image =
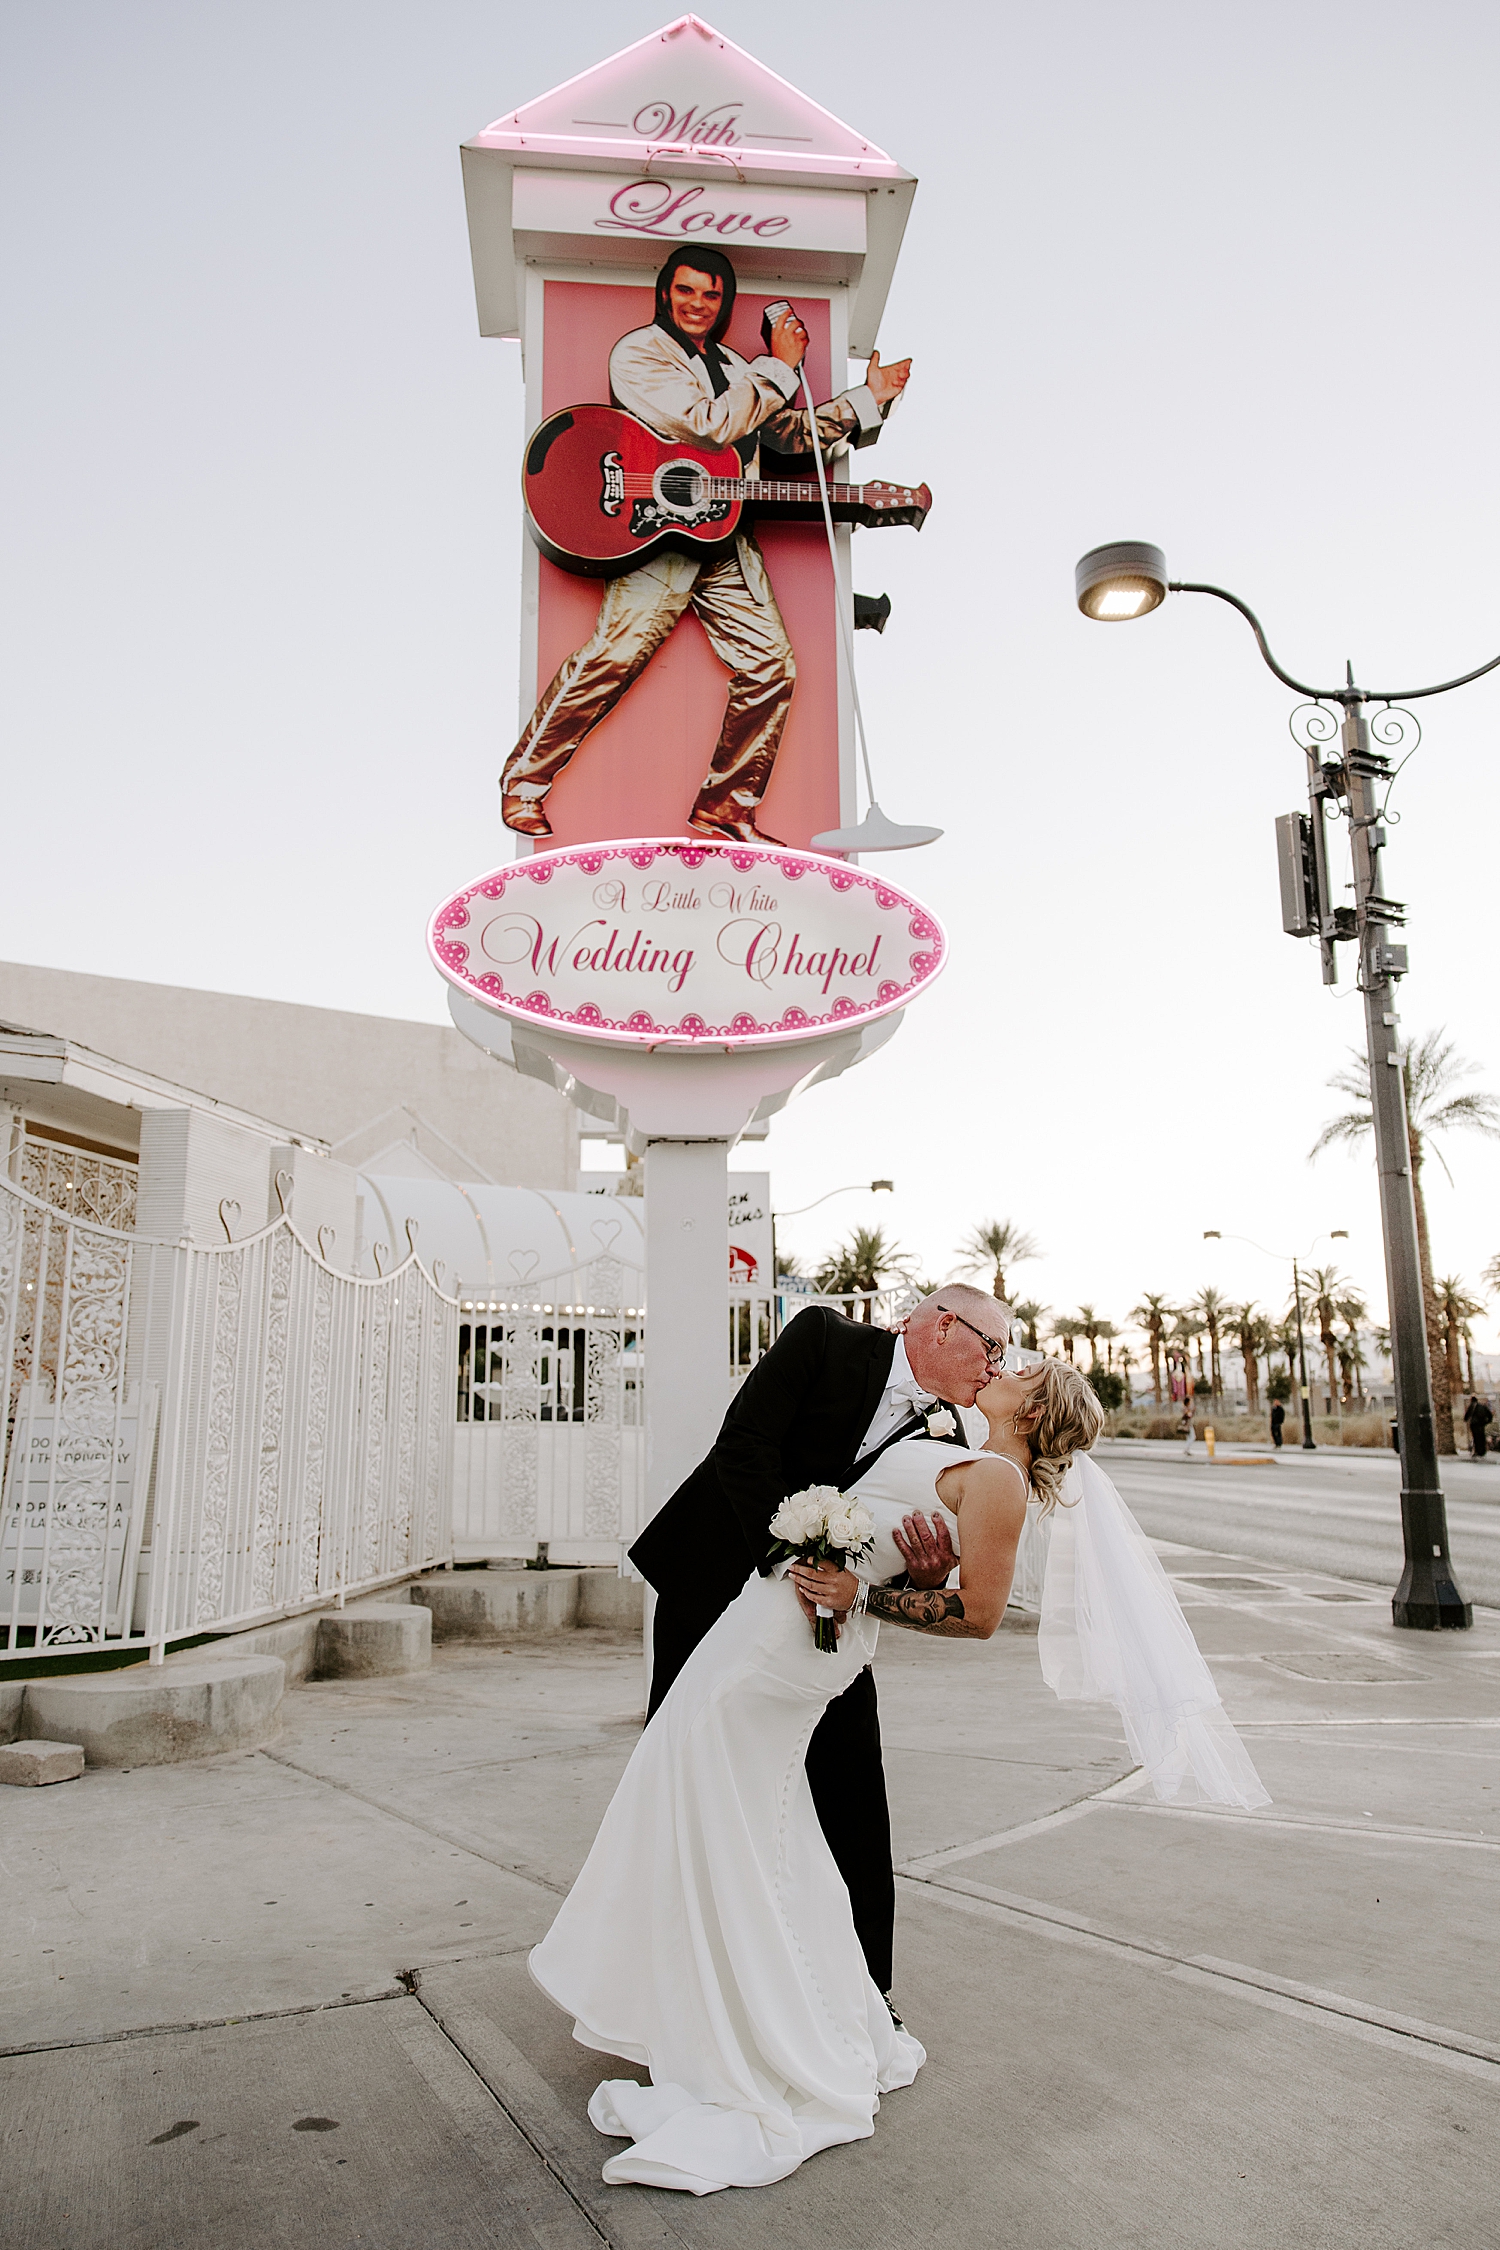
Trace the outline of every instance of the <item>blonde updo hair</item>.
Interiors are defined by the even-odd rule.
[[[1089,1451],[1099,1436],[1105,1417],[1096,1394],[1080,1371],[1063,1359],[1048,1359],[1033,1404],[1035,1419],[1024,1431],[1032,1455],[1031,1480],[1044,1516],[1060,1503],[1065,1479],[1076,1453]]]

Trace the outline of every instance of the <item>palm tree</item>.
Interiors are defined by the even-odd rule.
[[[1354,1292],[1345,1291],[1333,1309],[1346,1328],[1346,1342],[1339,1347],[1340,1364],[1346,1375],[1345,1394],[1347,1399],[1350,1387],[1349,1376],[1353,1377],[1356,1396],[1360,1405],[1364,1403],[1362,1372],[1367,1363],[1360,1339],[1361,1326],[1368,1319],[1368,1307],[1364,1299]]]
[[[1421,1174],[1428,1145],[1443,1163],[1437,1140],[1451,1130],[1473,1130],[1500,1139],[1500,1102],[1488,1091],[1453,1092],[1458,1081],[1479,1067],[1459,1056],[1439,1027],[1402,1048],[1402,1069],[1406,1098],[1409,1155],[1423,1289],[1425,1322],[1439,1452],[1456,1453],[1445,1342],[1434,1284],[1427,1216]],[[1373,1131],[1368,1065],[1356,1049],[1354,1063],[1332,1076],[1329,1086],[1352,1097],[1359,1106],[1327,1122],[1309,1153],[1310,1161],[1329,1146],[1357,1144]]]
[[[1002,1302],[1007,1302],[1005,1267],[1035,1260],[1041,1253],[1035,1239],[1021,1230],[1011,1219],[989,1220],[975,1226],[959,1249],[960,1271],[972,1275],[993,1268],[993,1295]]]
[[[1343,1400],[1346,1405],[1357,1396],[1359,1403],[1363,1404],[1362,1372],[1367,1362],[1358,1330],[1353,1330],[1339,1340],[1337,1349]]]
[[[1336,1363],[1337,1355],[1337,1336],[1334,1324],[1336,1310],[1334,1292],[1342,1286],[1342,1278],[1334,1266],[1314,1268],[1305,1278],[1308,1290],[1308,1310],[1316,1314],[1326,1362],[1328,1390],[1328,1412],[1333,1414],[1339,1395]]]
[[[1163,1400],[1161,1365],[1162,1350],[1173,1309],[1163,1295],[1147,1293],[1131,1311],[1128,1317],[1143,1329],[1148,1339],[1154,1400],[1159,1407]]]
[[[1087,1339],[1090,1349],[1090,1365],[1098,1365],[1097,1343],[1107,1324],[1091,1305],[1084,1304],[1079,1307],[1076,1319],[1076,1333],[1080,1333]]]
[[[1460,1353],[1460,1344],[1466,1323],[1484,1311],[1484,1303],[1469,1296],[1460,1277],[1450,1275],[1437,1280],[1436,1289],[1439,1312],[1443,1327],[1445,1362],[1451,1396],[1463,1392],[1463,1370]]]
[[[1054,1318],[1050,1332],[1051,1337],[1062,1342],[1066,1357],[1070,1363],[1074,1363],[1074,1343],[1082,1331],[1079,1321],[1071,1316],[1061,1315]]]
[[[1207,1378],[1204,1367],[1201,1340],[1205,1332],[1205,1324],[1194,1305],[1190,1305],[1179,1310],[1173,1316],[1172,1338],[1182,1346],[1185,1364],[1190,1364],[1190,1349],[1196,1341],[1198,1351],[1198,1371],[1200,1387],[1207,1387]]]
[[[1485,1286],[1500,1290],[1500,1254],[1496,1254],[1484,1268],[1481,1279]]]
[[[1291,1382],[1294,1396],[1299,1396],[1299,1374],[1297,1356],[1297,1334],[1294,1314],[1290,1310],[1274,1327],[1274,1340],[1276,1348],[1280,1349],[1286,1358],[1288,1374]]]
[[[1025,1300],[1013,1306],[1012,1313],[1015,1322],[1022,1332],[1026,1348],[1033,1351],[1039,1350],[1038,1337],[1038,1325],[1050,1308],[1032,1300]]]
[[[1128,1345],[1122,1344],[1119,1355],[1119,1370],[1126,1387],[1126,1397],[1125,1402],[1128,1406],[1131,1401],[1131,1391],[1130,1374],[1133,1358]]]
[[[1205,1285],[1194,1300],[1192,1309],[1201,1315],[1203,1327],[1209,1337],[1211,1394],[1216,1402],[1221,1397],[1222,1379],[1220,1345],[1222,1328],[1231,1310],[1221,1293],[1211,1285]]]
[[[855,1227],[847,1241],[825,1255],[815,1274],[816,1287],[825,1295],[863,1295],[862,1317],[867,1324],[872,1320],[871,1295],[879,1289],[883,1275],[905,1275],[912,1260],[879,1228]]]
[[[1274,1324],[1267,1316],[1258,1314],[1251,1330],[1255,1350],[1259,1358],[1265,1362],[1268,1375],[1272,1370],[1272,1357],[1278,1345],[1278,1332]],[[1259,1384],[1257,1380],[1257,1399],[1259,1402]]]
[[[1225,1316],[1236,1331],[1245,1379],[1247,1412],[1258,1413],[1260,1393],[1258,1358],[1262,1348],[1259,1331],[1264,1324],[1254,1303],[1249,1301],[1239,1305],[1225,1307]]]

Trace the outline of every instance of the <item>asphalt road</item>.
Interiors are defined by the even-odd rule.
[[[1225,1445],[1212,1465],[1199,1445],[1190,1461],[1176,1444],[1116,1442],[1100,1445],[1100,1459],[1150,1536],[1202,1547],[1266,1564],[1318,1570],[1395,1589],[1402,1567],[1398,1464],[1394,1454],[1323,1448],[1312,1454],[1289,1448],[1258,1466],[1234,1466],[1248,1449]],[[1469,1600],[1500,1609],[1500,1456],[1478,1463],[1462,1458],[1441,1463],[1449,1520],[1450,1544],[1458,1583]]]

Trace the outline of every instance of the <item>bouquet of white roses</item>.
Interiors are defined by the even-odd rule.
[[[874,1522],[866,1506],[831,1486],[815,1486],[785,1498],[768,1525],[773,1542],[772,1560],[788,1558],[810,1563],[831,1560],[841,1569],[871,1553],[874,1541]],[[818,1604],[814,1631],[815,1646],[822,1652],[836,1652],[839,1641],[832,1608]]]

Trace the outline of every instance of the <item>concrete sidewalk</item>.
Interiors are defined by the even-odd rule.
[[[1335,1580],[1166,1547],[1193,1625],[1276,1802],[1254,1816],[1172,1813],[1139,1794],[1112,1714],[1056,1704],[1040,1680],[1034,1638],[1007,1631],[982,1648],[886,1632],[877,1660],[902,1882],[896,1994],[931,2058],[915,2086],[887,2101],[872,2142],[824,2154],[779,2188],[695,2199],[605,2188],[584,2101],[604,2070],[528,1982],[524,1960],[579,1864],[636,1734],[642,1692],[638,1643],[594,1631],[507,1650],[439,1647],[431,1672],[408,1680],[328,1681],[288,1692],[280,1737],[264,1751],[0,1793],[0,2238],[22,2250],[176,2250],[177,2245],[529,2246],[737,2250],[748,2228],[765,2248],[950,2242],[1063,2250],[1308,2244],[1348,2250],[1494,2244],[1500,2040],[1496,1880],[1500,1870],[1500,1617],[1482,1612],[1472,1635],[1396,1635],[1385,1598]]]

